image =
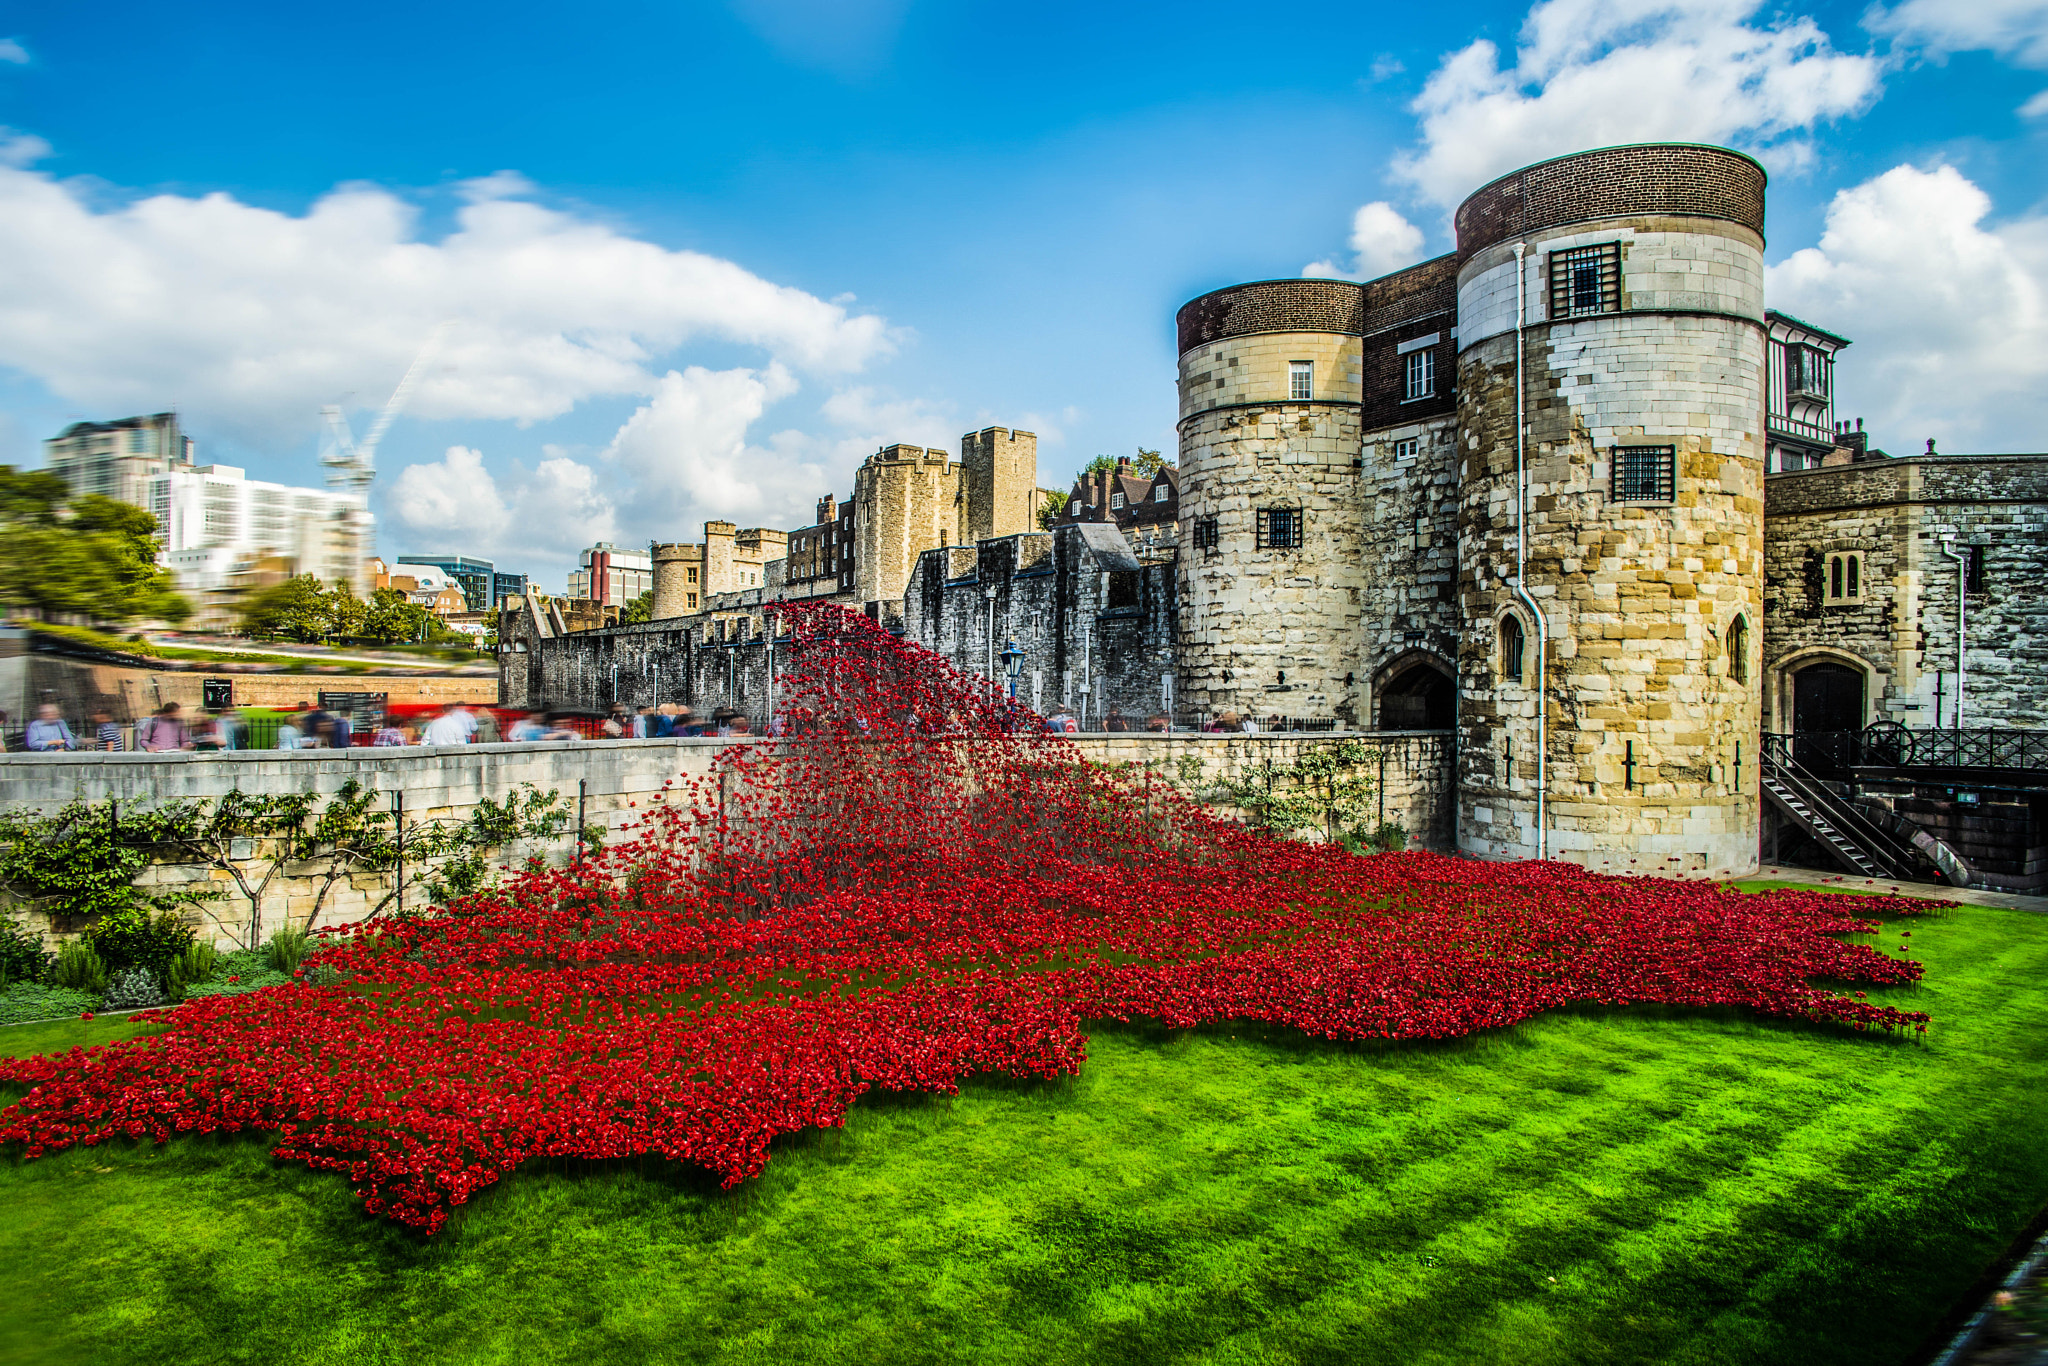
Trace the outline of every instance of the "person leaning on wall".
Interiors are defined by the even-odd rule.
[[[56,705],[45,703],[38,706],[35,719],[28,724],[24,740],[25,748],[32,752],[70,751],[80,748],[78,741],[62,718]]]

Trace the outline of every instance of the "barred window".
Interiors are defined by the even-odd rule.
[[[1289,365],[1289,400],[1305,401],[1313,399],[1313,363],[1309,361],[1291,361]]]
[[[1568,318],[1613,313],[1620,311],[1620,243],[1603,243],[1557,251],[1550,254],[1550,315],[1554,318]]]
[[[1434,395],[1434,352],[1424,349],[1409,353],[1405,359],[1405,398],[1410,400],[1428,397]]]
[[[1257,514],[1256,548],[1261,549],[1286,549],[1299,548],[1303,543],[1303,518],[1300,508],[1261,508]]]
[[[1671,502],[1674,495],[1675,448],[1671,446],[1640,446],[1636,447],[1615,447],[1612,451],[1612,499],[1618,502]]]
[[[1220,539],[1218,518],[1212,516],[1196,519],[1193,525],[1193,538],[1195,547],[1201,550],[1213,552],[1220,546]]]

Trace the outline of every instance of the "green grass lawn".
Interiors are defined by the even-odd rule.
[[[1659,1010],[1562,1014],[1458,1045],[1364,1049],[1222,1029],[1176,1038],[1141,1028],[1096,1029],[1081,1077],[1062,1084],[973,1083],[957,1099],[879,1098],[857,1105],[845,1130],[785,1141],[759,1182],[728,1195],[691,1170],[521,1171],[428,1240],[363,1215],[340,1179],[273,1163],[253,1138],[79,1150],[32,1163],[0,1158],[0,1362],[29,1363],[400,1363],[905,1362],[1242,1363],[1889,1363],[1903,1361],[2048,1197],[2048,916],[1968,905],[1911,925],[1926,984],[1871,996],[1933,1012],[1925,1044],[1723,1014]],[[20,1054],[132,1034],[137,1025],[67,1022],[0,1030],[0,1049]]]

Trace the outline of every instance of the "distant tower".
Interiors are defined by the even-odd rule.
[[[700,610],[703,591],[704,545],[697,543],[654,543],[651,548],[654,584],[653,619],[665,619],[687,615]]]
[[[1620,872],[1740,871],[1756,865],[1758,696],[1753,656],[1760,618],[1765,329],[1762,293],[1765,172],[1751,159],[1718,147],[1655,145],[1605,149],[1539,163],[1485,185],[1458,208],[1459,603],[1462,616],[1459,703],[1459,849],[1480,857],[1555,857]],[[1517,484],[1518,300],[1522,300],[1519,383],[1524,489]]]
[[[962,436],[960,448],[967,516],[962,539],[971,542],[1038,530],[1036,519],[1038,505],[1036,439],[1033,433],[994,427]]]
[[[1197,298],[1179,310],[1179,539],[1183,586],[1178,645],[1179,705],[1193,712],[1329,716],[1358,725],[1362,518],[1356,462],[1360,452],[1360,340],[1366,293],[1361,285],[1344,281],[1295,279],[1239,285]]]

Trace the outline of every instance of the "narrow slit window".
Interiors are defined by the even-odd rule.
[[[1846,595],[1852,598],[1860,597],[1861,593],[1860,574],[1860,557],[1852,556],[1847,559],[1846,570]]]
[[[1506,683],[1521,684],[1524,680],[1524,661],[1526,638],[1521,622],[1513,614],[1501,618],[1500,637],[1500,679]]]
[[[1289,365],[1289,399],[1295,401],[1307,401],[1313,399],[1313,361],[1292,361]]]
[[[1829,597],[1836,599],[1844,597],[1844,559],[1838,555],[1830,558]]]
[[[1983,593],[1987,591],[1987,548],[1982,545],[1972,545],[1967,548],[1966,577],[1966,590],[1971,593]]]
[[[1728,637],[1729,671],[1731,677],[1738,682],[1747,682],[1749,675],[1748,659],[1749,641],[1749,630],[1746,617],[1738,615],[1730,625]]]

